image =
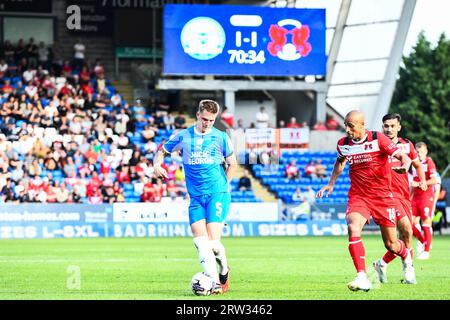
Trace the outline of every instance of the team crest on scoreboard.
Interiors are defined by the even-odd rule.
[[[312,48],[311,44],[307,41],[310,35],[310,28],[306,25],[302,25],[299,21],[292,19],[284,19],[275,24],[271,25],[269,31],[269,35],[272,41],[268,44],[267,48],[270,54],[277,57],[282,60],[293,61],[306,56],[311,52]],[[284,27],[290,25],[295,27],[290,30]],[[291,35],[291,42],[288,42],[288,35]]]

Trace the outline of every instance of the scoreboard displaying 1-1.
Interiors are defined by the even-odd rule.
[[[306,9],[219,5],[164,5],[164,40],[163,73],[167,75],[244,75],[267,76],[289,76],[326,75],[326,45],[325,36],[326,32],[325,9]]]

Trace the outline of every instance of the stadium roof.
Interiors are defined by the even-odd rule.
[[[326,34],[328,60],[327,65],[327,80],[328,86],[326,102],[342,115],[353,109],[359,109],[365,113],[368,121],[368,125],[375,129],[381,121],[382,115],[388,111],[407,34],[415,6],[416,0],[269,0],[266,4],[274,7],[325,8],[327,29]]]

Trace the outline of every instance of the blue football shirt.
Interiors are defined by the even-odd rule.
[[[169,153],[176,151],[180,151],[185,174],[187,188],[189,195],[194,197],[209,194],[228,192],[228,184],[223,164],[223,159],[233,154],[233,149],[231,141],[226,133],[219,130],[214,127],[208,133],[201,133],[197,131],[194,125],[177,133],[163,145],[164,150]]]

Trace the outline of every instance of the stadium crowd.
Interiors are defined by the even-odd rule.
[[[154,139],[159,136],[169,136],[175,130],[184,128],[185,119],[181,113],[176,117],[169,112],[161,111],[155,106],[148,108],[138,104],[130,106],[105,77],[105,71],[99,59],[92,64],[84,60],[61,60],[57,54],[56,47],[46,48],[42,42],[38,48],[31,39],[29,45],[20,40],[15,47],[6,40],[0,50],[0,202],[85,203],[104,203],[123,202],[128,200],[159,202],[164,197],[180,198],[186,196],[183,168],[175,160],[167,164],[169,179],[165,181],[155,179],[153,172],[153,158],[159,146]]]
[[[157,150],[171,134],[187,125],[182,111],[174,115],[170,108],[152,99],[144,107],[139,100],[133,105],[128,104],[105,76],[105,71],[100,59],[91,64],[85,57],[85,46],[79,41],[75,44],[72,60],[63,58],[57,41],[49,48],[41,41],[37,46],[31,37],[26,45],[22,39],[14,47],[9,40],[0,45],[0,202],[87,203],[91,204],[121,202],[159,202],[165,197],[176,199],[187,197],[181,158],[166,165],[170,178],[165,181],[159,181],[153,175],[153,158]],[[267,148],[259,152],[251,148],[246,156],[248,163],[272,164],[271,168],[278,171],[279,156],[275,149]],[[318,160],[318,164],[307,167],[313,171],[304,170],[303,176],[320,177],[325,176]],[[265,110],[262,106],[257,118],[258,127],[264,127],[268,120]],[[305,122],[300,125],[293,116],[287,125],[280,123],[280,127],[294,128],[310,126]],[[222,116],[233,127],[233,122],[225,107]],[[298,179],[300,172],[291,176],[287,168],[286,177]],[[326,124],[329,130],[334,128],[328,125],[334,120],[330,116]],[[242,119],[238,119],[236,128],[243,128]],[[314,126],[313,130],[322,130]]]

